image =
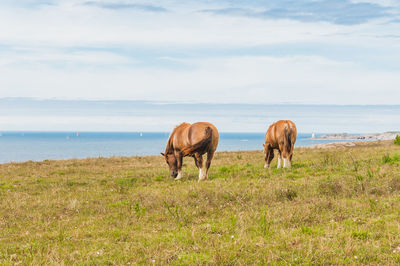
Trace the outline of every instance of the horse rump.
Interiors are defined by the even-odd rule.
[[[293,140],[294,138],[294,133],[293,129],[291,125],[287,123],[284,127],[284,145],[287,152],[289,154],[292,152],[294,144]]]
[[[183,149],[182,152],[184,155],[185,156],[191,156],[196,152],[202,154],[206,153],[209,149],[210,145],[212,141],[212,137],[213,131],[211,127],[207,126],[205,129],[205,133],[204,138],[200,141],[194,144]]]

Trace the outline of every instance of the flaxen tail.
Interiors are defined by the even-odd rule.
[[[213,131],[211,127],[206,127],[205,132],[205,137],[200,141],[182,150],[183,156],[192,155],[196,152],[198,152],[202,154],[206,152],[209,148],[212,141],[213,133]]]

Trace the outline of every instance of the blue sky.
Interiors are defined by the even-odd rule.
[[[205,1],[190,1],[66,0],[3,0],[0,4],[0,97],[23,97],[69,99],[136,100],[178,102],[239,103],[365,104],[399,104],[400,95],[400,0],[339,0]]]

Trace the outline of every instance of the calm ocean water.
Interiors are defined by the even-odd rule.
[[[67,132],[1,132],[0,141],[0,163],[13,162],[19,162],[31,160],[35,161],[77,158],[121,156],[146,155],[157,155],[164,150],[169,133],[133,132]],[[261,150],[264,139],[264,133],[220,133],[220,141],[217,151]],[[333,142],[328,140],[310,140],[311,134],[298,134],[296,146],[306,146],[315,144]]]

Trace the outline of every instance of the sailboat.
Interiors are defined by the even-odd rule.
[[[311,138],[315,138],[315,133],[313,131]]]

